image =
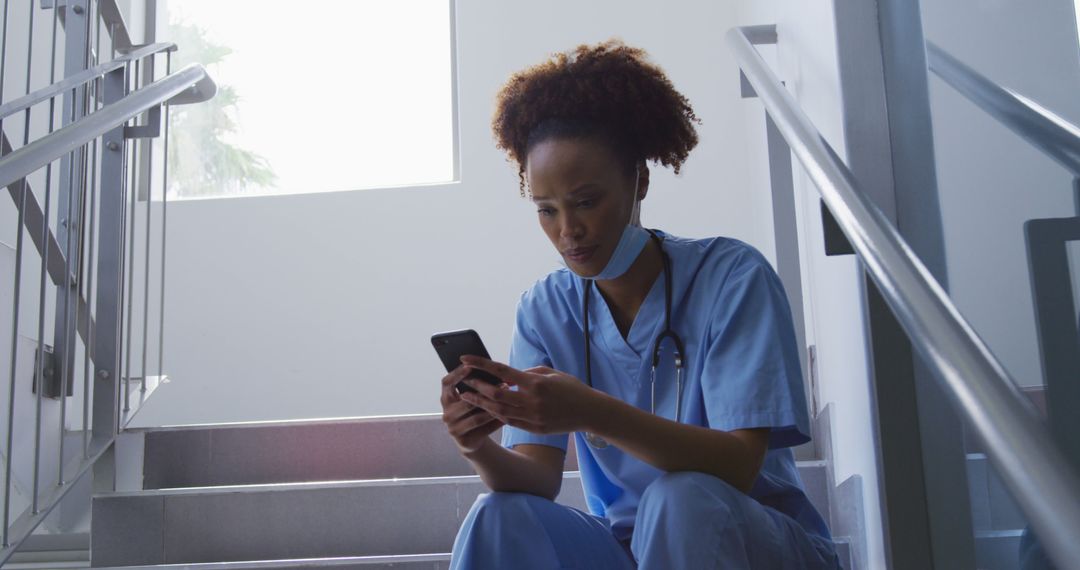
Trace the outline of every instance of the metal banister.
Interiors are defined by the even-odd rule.
[[[216,86],[203,67],[198,64],[190,64],[183,69],[132,93],[114,105],[110,105],[21,148],[10,154],[0,158],[0,188],[4,187],[41,167],[89,142],[151,108],[177,98],[183,98],[184,103],[209,100],[216,91]]]
[[[156,43],[139,48],[108,62],[86,70],[11,101],[0,106],[0,120],[5,118],[58,95],[89,82],[127,64],[157,53],[175,51],[176,45],[172,43]]]
[[[1080,480],[1056,445],[1031,402],[1021,394],[1007,372],[951,302],[950,298],[879,209],[856,187],[853,175],[833,151],[755,49],[744,28],[730,29],[726,38],[741,69],[794,154],[798,158],[914,346],[930,366],[986,448],[987,453],[1034,528],[1053,561],[1064,569],[1080,559]]]
[[[927,59],[929,68],[957,91],[1028,142],[1058,162],[1075,176],[1080,176],[1080,127],[1072,123],[1034,101],[1012,90],[995,83],[932,43],[927,42]]]

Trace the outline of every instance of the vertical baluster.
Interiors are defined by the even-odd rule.
[[[32,505],[32,514],[38,514],[40,461],[43,386],[42,382],[44,358],[44,330],[46,295],[46,279],[49,254],[49,229],[52,168],[52,161],[46,167],[45,190],[45,202],[42,227],[42,258],[39,289],[39,316],[37,362],[35,373],[36,397],[34,459]],[[54,6],[51,45],[50,68],[50,84],[55,83],[58,15]],[[48,135],[55,131],[55,97],[51,97],[49,105]]]
[[[85,285],[88,321],[87,326],[87,337],[84,343],[83,426],[83,459],[89,459],[89,442],[90,362],[90,355],[93,349],[94,328],[89,325],[92,321],[93,277],[93,271],[95,259],[96,201],[98,153],[98,143],[96,137],[92,143],[90,163],[90,187],[88,213],[89,221],[88,232],[89,238],[88,249],[88,260],[84,281]],[[101,36],[100,11],[100,1],[91,3],[95,9],[91,20],[95,46],[92,57],[92,65],[96,66],[100,60]],[[93,92],[93,105],[95,112],[101,108],[101,79],[96,79],[92,82]]]
[[[6,454],[5,469],[5,485],[3,507],[2,547],[6,548],[9,544],[10,494],[13,453],[14,406],[16,393],[16,364],[21,282],[21,264],[23,237],[24,211],[23,205],[26,201],[26,182],[24,177],[20,192],[20,206],[18,214],[14,276],[13,314],[9,385],[9,398],[6,445],[4,449]],[[0,57],[0,66],[6,67],[6,51],[9,3],[5,0],[3,29],[4,37],[2,51],[4,55]],[[29,35],[32,43],[33,31],[32,9]],[[29,92],[29,70],[31,66],[27,65],[27,92]],[[0,69],[0,86],[4,74]],[[0,99],[4,89],[0,87]],[[28,47],[28,58],[32,50]]]
[[[60,380],[60,396],[59,442],[57,454],[57,463],[56,486],[64,487],[64,432],[67,425],[67,392],[69,380],[75,382],[75,371],[67,364],[73,361],[73,351],[75,351],[76,331],[79,321],[79,290],[75,295],[71,295],[71,289],[76,285],[72,282],[71,259],[78,259],[78,253],[76,249],[76,238],[81,235],[81,215],[77,218],[77,208],[81,212],[83,199],[81,180],[85,172],[76,173],[76,163],[81,160],[80,155],[85,155],[86,145],[72,151],[68,155],[68,180],[72,181],[68,189],[67,216],[63,222],[67,224],[66,243],[67,260],[64,265],[64,290],[68,292],[64,297],[64,326],[62,332],[64,336],[64,351],[62,364],[59,368]],[[71,107],[68,124],[75,123],[77,116],[76,109],[79,104],[79,90],[77,86],[71,92]],[[71,302],[75,303],[75,312],[71,307]]]
[[[142,354],[142,372],[140,393],[146,392],[147,337],[148,330],[149,296],[150,252],[151,244],[151,227],[152,183],[154,139],[150,137],[147,141],[147,154],[146,161],[147,169],[145,178],[146,182],[146,229],[144,267],[144,294],[143,317]],[[155,72],[155,56],[151,55],[148,61],[149,83],[153,83]]]
[[[0,30],[2,30],[2,36],[0,36],[0,102],[2,102],[6,76],[7,67],[6,62],[6,51],[8,35],[8,22],[9,0],[4,0],[3,6],[2,23],[0,26]],[[2,129],[2,119],[0,119],[0,129]]]
[[[60,406],[58,454],[58,486],[65,484],[64,475],[64,455],[65,447],[64,434],[66,421],[68,376],[72,373],[67,365],[69,352],[73,342],[72,328],[77,320],[71,318],[72,282],[71,261],[73,254],[72,236],[76,233],[73,219],[76,199],[75,165],[77,156],[75,150],[69,153],[67,178],[71,183],[68,188],[67,210],[59,225],[65,226],[65,251],[67,255],[64,265],[63,289],[65,292],[63,305],[62,332],[64,343],[63,354],[57,356],[61,363],[58,370],[60,377],[60,388],[59,392]],[[73,124],[76,118],[77,91],[74,87],[71,91],[70,104],[69,124]]]
[[[125,300],[128,293],[125,276],[128,269],[126,260],[127,256],[128,241],[126,238],[127,226],[130,222],[128,214],[127,202],[130,192],[127,174],[129,169],[133,168],[134,160],[132,154],[134,150],[134,144],[128,144],[125,136],[123,141],[122,180],[122,198],[124,202],[120,209],[121,232],[120,257],[121,274],[119,283],[121,288],[119,307],[121,332],[117,342],[122,359],[126,351],[119,346],[123,343],[125,329],[124,325],[125,315]],[[126,381],[122,363],[118,367],[118,380],[121,384],[117,392],[117,410],[123,410],[123,400],[125,400],[125,392],[123,386]],[[125,64],[124,91],[125,96],[130,93],[133,74],[130,62]],[[116,417],[116,430],[119,431],[122,413],[118,413]],[[116,58],[115,46],[113,52],[113,58]],[[115,29],[112,37],[115,38]]]
[[[119,260],[121,274],[118,282],[120,293],[118,324],[120,322],[121,334],[117,341],[117,351],[122,341],[123,305],[123,267],[125,240],[121,239]],[[120,191],[122,200],[126,198],[127,182],[126,172],[128,155],[126,142],[122,137],[120,142],[123,146],[121,154],[121,186]],[[114,39],[116,35],[116,24],[110,24],[110,33],[111,60],[115,60],[117,53]],[[124,96],[128,93],[130,85],[130,64],[125,64],[124,69],[123,84]],[[123,236],[126,217],[126,208],[121,204],[120,211],[120,235]],[[120,402],[123,392],[119,388],[116,392],[116,405],[115,410],[120,410]],[[117,383],[122,381],[121,365],[118,363],[115,375]],[[121,415],[117,413],[115,419],[115,429],[119,429]],[[115,478],[112,485],[115,491]]]
[[[87,305],[87,336],[84,343],[83,392],[83,458],[89,458],[89,413],[90,391],[90,355],[93,346],[94,328],[90,325],[93,321],[92,305],[94,280],[93,270],[95,258],[95,236],[97,212],[96,205],[98,152],[97,138],[92,143],[90,163],[90,187],[88,205],[88,228],[89,242],[87,247],[88,257],[84,280],[85,284],[85,297]]]
[[[39,291],[38,338],[38,345],[34,380],[36,395],[34,460],[32,509],[33,515],[38,513],[38,497],[40,462],[40,451],[43,389],[42,376],[43,378],[44,348],[43,340],[46,298],[46,268],[48,261],[49,228],[51,188],[51,172],[52,162],[46,168],[44,211],[42,227],[42,236],[43,250]],[[50,123],[52,123],[52,102],[51,98],[50,103]]]
[[[4,465],[3,514],[3,547],[10,546],[9,528],[11,521],[11,478],[15,431],[15,355],[18,339],[18,301],[19,285],[22,281],[21,272],[23,233],[23,220],[21,215],[18,221],[18,234],[15,245],[15,293],[11,342],[11,383],[8,387],[8,446],[4,449],[8,450],[8,460]],[[27,0],[30,5],[30,22],[27,35],[26,56],[26,93],[30,93],[30,73],[33,51],[33,0]],[[29,145],[30,139],[30,111],[29,106],[24,113],[23,126],[23,146]],[[27,184],[25,177],[19,193],[19,204],[26,204]],[[19,214],[23,213],[23,209],[19,207]]]
[[[86,388],[90,349],[91,313],[86,292],[86,241],[87,237],[86,230],[89,218],[88,199],[91,171],[91,164],[96,154],[96,138],[90,143],[84,144],[80,150],[80,174],[78,182],[80,200],[77,218],[78,233],[75,239],[77,251],[75,303],[75,331],[79,331],[80,321],[85,324],[85,333],[81,337],[78,333],[73,336],[72,351],[81,340],[83,347],[83,387],[82,393],[84,410],[87,396]],[[88,69],[94,66],[93,36],[95,17],[93,0],[89,0],[87,4],[85,55],[83,69]],[[86,117],[90,112],[90,103],[96,80],[91,80],[84,85],[79,103],[81,116]],[[76,377],[73,356],[70,376],[72,391]],[[86,443],[85,428],[83,434],[83,449],[85,457]],[[85,306],[85,321],[83,310]],[[85,426],[85,415],[83,421]]]
[[[167,101],[164,105],[164,149],[162,205],[162,230],[161,279],[160,296],[158,362],[158,374],[159,380],[163,375],[164,333],[165,301],[165,280],[167,229],[167,192],[168,188],[169,144],[170,112],[171,108]],[[166,77],[171,73],[171,50],[166,55]]]
[[[69,184],[66,248],[67,259],[65,277],[64,349],[60,390],[61,408],[59,423],[58,487],[67,483],[64,477],[67,417],[67,399],[68,391],[75,381],[74,360],[78,338],[79,310],[83,290],[82,285],[84,213],[86,193],[87,160],[89,145],[84,143],[70,153],[68,178]],[[69,123],[74,123],[80,116],[86,116],[90,86],[86,84],[72,89]],[[90,37],[92,10],[92,3],[87,1],[82,33],[85,40],[78,69],[90,68]]]
[[[127,336],[125,342],[125,363],[123,412],[130,412],[130,378],[132,327],[132,309],[134,298],[135,226],[135,219],[137,198],[139,162],[138,142],[133,142],[132,147],[130,191],[130,211],[128,223],[129,227],[128,248],[128,268],[126,318]],[[140,69],[138,62],[134,62],[134,87],[137,91],[140,86]],[[132,119],[133,126],[138,125],[138,117]]]

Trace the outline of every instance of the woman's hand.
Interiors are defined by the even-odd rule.
[[[478,392],[462,394],[461,398],[466,402],[481,408],[504,424],[520,428],[533,433],[564,433],[587,430],[589,402],[599,394],[575,377],[546,367],[537,367],[522,371],[478,356],[465,356],[461,358],[464,368],[473,368],[486,371],[501,379],[509,386],[516,386],[517,390],[508,390],[507,386],[497,387],[478,380],[468,380],[465,382]]]
[[[484,410],[464,401],[455,389],[455,385],[466,378],[471,370],[468,366],[463,365],[446,375],[441,382],[442,387],[440,400],[443,412],[442,419],[463,456],[476,451],[489,439],[489,435],[501,427],[504,423]]]

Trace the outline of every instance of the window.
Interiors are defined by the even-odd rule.
[[[174,0],[169,3],[169,39],[180,47],[173,60],[173,70],[193,61],[205,64],[220,89],[216,98],[205,104],[172,108],[169,199],[318,192],[448,182],[456,177],[452,69],[451,0],[414,0],[387,2],[357,2],[353,0],[277,4],[258,0]]]

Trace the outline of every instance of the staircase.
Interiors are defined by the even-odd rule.
[[[93,567],[149,567],[157,565],[182,565],[187,568],[446,568],[455,533],[483,485],[465,460],[460,457],[437,415],[234,427],[208,426],[130,434],[143,457],[124,462],[141,473],[118,473],[118,481],[131,481],[136,486],[94,496],[92,529],[90,540]],[[799,467],[810,498],[823,513],[829,513],[829,474],[827,460],[800,462]],[[572,453],[558,502],[584,509],[584,498]],[[838,547],[846,568],[852,568],[848,540],[838,539]]]
[[[971,429],[966,429],[964,442],[966,457],[968,485],[976,547],[976,560],[979,570],[1014,570],[1018,568],[1020,538],[1028,521],[1002,480],[990,463],[982,445],[970,435]],[[1022,388],[1023,392],[1045,418],[1047,411],[1045,386]]]

